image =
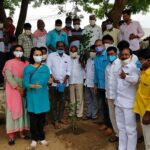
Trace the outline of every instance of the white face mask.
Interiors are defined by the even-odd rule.
[[[26,35],[31,35],[31,33],[32,35],[31,30],[25,30]]]
[[[89,21],[91,26],[94,26],[96,22],[95,20],[91,20]]]
[[[61,31],[62,30],[62,26],[55,26],[55,28],[57,31]]]
[[[90,52],[90,58],[93,59],[95,58],[96,54],[96,52]]]
[[[111,44],[106,43],[105,45],[104,43],[105,49],[107,49],[112,46],[113,46],[115,45]]]
[[[42,56],[33,56],[35,62],[37,63],[41,63],[42,59]]]
[[[47,59],[47,55],[43,55],[42,58],[43,62],[44,61]]]
[[[77,52],[72,53],[74,52],[70,52],[71,59],[72,58],[76,58],[78,54]]]
[[[14,51],[13,53],[15,57],[20,58],[23,56],[23,52],[18,51]]]
[[[74,25],[74,29],[77,30],[80,28],[80,25]]]
[[[0,23],[0,28],[1,30],[4,26],[3,23]]]
[[[125,60],[121,60],[122,64],[125,65],[129,64],[131,61],[131,57]]]
[[[111,24],[107,24],[106,26],[107,30],[109,30],[113,28],[113,25]]]

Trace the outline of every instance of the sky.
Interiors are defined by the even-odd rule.
[[[27,15],[26,22],[30,22],[32,25],[32,31],[36,30],[36,23],[38,19],[43,19],[46,25],[46,30],[48,31],[53,29],[54,27],[54,23],[56,19],[61,19],[63,21],[63,25],[65,25],[64,23],[66,15],[65,14],[65,13],[59,15],[58,13],[59,11],[57,7],[61,5],[42,5],[42,6],[37,8],[33,8],[31,4],[29,6]],[[139,21],[141,25],[145,31],[145,36],[150,35],[150,12],[149,12],[145,14],[141,14],[132,15],[132,19],[135,20]],[[89,24],[89,20],[88,18],[90,14],[87,14],[89,13],[83,11],[81,7],[81,12],[78,14],[82,14],[84,16],[83,20],[82,18],[81,27],[83,27],[88,24]],[[72,3],[67,3],[64,5],[63,6],[67,12],[72,11],[73,5]],[[19,9],[21,8],[16,8],[16,10],[14,16],[14,23],[16,26],[18,18],[19,14]],[[98,19],[97,19],[97,23],[100,27],[102,20]]]

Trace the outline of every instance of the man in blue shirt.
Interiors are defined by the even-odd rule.
[[[95,90],[96,90],[99,102],[102,106],[103,118],[103,123],[100,127],[100,130],[105,130],[105,134],[108,135],[112,135],[113,132],[112,127],[109,116],[108,105],[106,104],[105,87],[105,71],[107,64],[108,66],[109,61],[107,57],[107,54],[105,46],[104,45],[106,40],[107,42],[107,35],[105,40],[105,35],[102,40],[99,39],[95,41],[95,48],[97,52],[97,53],[96,57],[94,61],[95,75],[94,80],[95,86]]]
[[[68,47],[68,39],[67,35],[62,29],[62,21],[59,19],[58,18],[55,22],[55,29],[54,29],[48,33],[46,40],[46,46],[48,47],[49,53],[57,51],[56,50],[56,44],[58,41],[62,41],[65,45],[66,47],[66,51]]]

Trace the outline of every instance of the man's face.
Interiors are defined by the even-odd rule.
[[[102,41],[97,41],[95,44],[95,49],[98,47],[104,46],[103,45]]]
[[[111,50],[107,52],[107,55],[110,56],[117,56],[117,54],[113,51],[115,50]]]
[[[59,43],[57,47],[58,50],[64,50],[65,48],[65,47],[63,43]]]
[[[43,30],[45,26],[44,22],[41,20],[39,22],[38,20],[37,26],[39,30]]]
[[[80,20],[75,20],[74,22],[73,20],[73,25],[80,25]]]
[[[123,60],[129,59],[131,56],[129,49],[125,49],[121,51],[120,54],[120,59]]]
[[[109,40],[107,40],[107,39],[103,41],[103,44],[107,44],[112,45],[113,43],[113,41]]]
[[[127,14],[123,14],[123,19],[126,23],[127,22],[130,20],[130,16]]]

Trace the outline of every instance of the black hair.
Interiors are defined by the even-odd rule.
[[[150,59],[150,48],[144,48],[146,49],[141,49],[138,54],[138,58],[139,57],[146,59]]]
[[[117,48],[113,46],[107,48],[107,53],[110,51],[115,51],[113,52],[117,53]]]
[[[25,23],[24,25],[24,29],[31,28],[32,27],[30,23]]]
[[[133,54],[131,49],[129,48],[122,48],[124,49],[120,50],[120,53],[126,49],[127,50],[131,53],[129,54],[132,55]]]
[[[65,22],[69,22],[67,21],[72,22],[72,19],[69,15],[67,18],[66,16]]]
[[[43,54],[42,50],[38,47],[34,47],[31,49],[30,56],[29,60],[30,64],[34,64],[35,62],[33,56],[35,51],[37,50],[41,52]]]
[[[73,20],[73,22],[77,21],[81,21],[79,17],[74,17]]]
[[[58,24],[62,25],[62,21],[59,19],[58,18],[55,22],[55,25]]]
[[[127,14],[129,17],[131,14],[131,10],[130,9],[126,9],[122,11],[122,14]]]
[[[18,42],[18,40],[16,36],[11,36],[9,40],[10,44],[12,42]]]
[[[108,35],[103,36],[102,41],[103,42],[106,40],[114,41],[112,36],[111,36],[107,34]]]
[[[12,47],[12,51],[11,51],[9,59],[11,59],[15,58],[14,54],[13,54],[16,49],[16,48],[20,47],[24,53],[24,47],[23,49],[22,45],[17,45]],[[26,60],[24,56],[22,56],[21,59],[22,62],[25,62]]]
[[[56,45],[56,49],[61,42],[64,46],[65,48],[65,43],[62,41],[57,41]]]
[[[11,21],[12,23],[13,21],[13,19],[11,17],[7,17],[6,19]]]
[[[93,46],[90,46],[90,50],[95,50],[95,45],[91,45]]]
[[[45,50],[47,52],[48,51],[46,47],[40,47],[41,50]]]
[[[130,46],[129,42],[124,40],[123,40],[119,42],[117,46],[120,52],[123,48],[124,49],[127,48],[127,50]]]
[[[105,21],[107,22],[109,22],[113,23],[113,20],[110,18],[109,18]]]

